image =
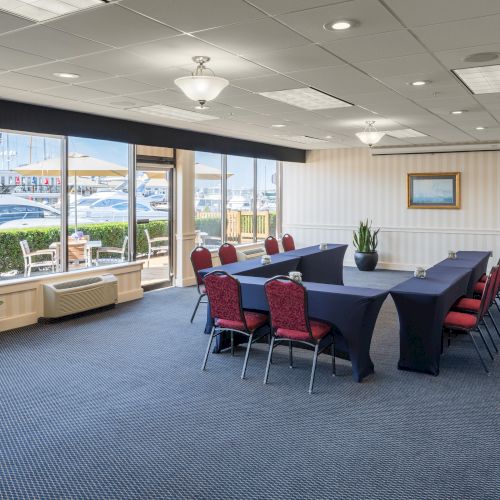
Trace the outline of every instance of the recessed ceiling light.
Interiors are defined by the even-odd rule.
[[[415,86],[424,86],[431,82],[424,80],[418,80],[416,81],[410,82],[410,85]]]
[[[327,135],[326,137],[325,135],[325,139],[332,139],[332,136],[331,135]]]
[[[284,124],[272,124],[271,126],[274,128],[282,128],[287,126]]]
[[[395,130],[385,131],[385,134],[391,136],[395,138],[407,138],[422,137],[426,137],[426,134],[424,134],[415,130],[411,129],[401,129],[399,130]]]
[[[482,126],[478,126],[474,128],[479,131],[481,130],[483,130],[486,128]]]
[[[35,21],[39,22],[51,19],[93,7],[112,3],[108,0],[14,0],[0,0],[0,10],[1,10]]]
[[[454,110],[450,112],[451,114],[455,115],[459,115],[464,113],[466,111],[464,110]]]
[[[333,31],[341,31],[346,30],[358,25],[360,23],[359,22],[352,20],[342,19],[340,20],[331,21],[329,22],[324,24],[323,28],[326,30]]]
[[[62,72],[54,72],[53,75],[60,78],[69,79],[77,79],[81,76],[79,74]]]
[[[500,92],[500,65],[492,65],[487,66],[459,69],[452,70],[455,74],[469,89],[474,94],[483,94]]]
[[[218,117],[210,115],[198,113],[168,106],[162,105],[151,105],[142,107],[132,108],[129,110],[155,116],[170,118],[182,121],[193,122],[211,120],[218,119]]]
[[[259,93],[259,95],[307,110],[315,110],[348,107],[352,107],[352,104],[334,97],[330,95],[312,88],[307,87],[305,88],[301,88],[277,91]]]

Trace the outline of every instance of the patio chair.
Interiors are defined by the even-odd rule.
[[[288,342],[289,350],[289,360],[290,368],[293,368],[293,358],[292,347],[294,342],[308,346],[314,350],[314,354],[309,386],[309,394],[312,394],[318,355],[330,348],[332,359],[332,375],[336,375],[335,364],[335,353],[334,338],[331,325],[325,322],[310,319],[308,315],[308,298],[307,289],[300,283],[294,281],[286,276],[277,276],[264,283],[265,293],[269,306],[272,337],[270,344],[264,379],[264,384],[267,384],[272,355],[274,347],[283,342]]]
[[[128,236],[126,236],[123,241],[122,247],[102,247],[97,250],[96,255],[96,265],[105,264],[109,264],[123,262],[126,260],[126,249],[128,241]],[[108,254],[108,257],[101,257],[102,254]],[[115,257],[109,257],[109,254],[117,256]]]
[[[148,244],[148,248],[147,267],[149,268],[150,264],[150,260],[151,256],[155,253],[168,253],[169,249],[168,243],[170,238],[166,237],[157,237],[151,238],[148,229],[144,229]]]
[[[34,251],[31,251],[27,240],[21,240],[20,243],[22,251],[24,263],[24,276],[27,277],[31,276],[31,270],[34,268],[50,267],[53,273],[55,272],[56,264],[56,249],[46,249]],[[49,259],[39,260],[32,260],[38,257],[49,257]]]
[[[246,351],[241,375],[241,379],[245,378],[249,355],[252,344],[270,333],[268,327],[257,335],[257,331],[267,324],[268,318],[267,314],[244,310],[242,306],[241,286],[238,280],[224,271],[213,271],[205,276],[204,283],[208,297],[210,308],[211,316],[214,321],[201,370],[205,370],[213,338],[225,332],[231,332],[231,354],[234,355],[234,333],[245,335],[248,339]]]

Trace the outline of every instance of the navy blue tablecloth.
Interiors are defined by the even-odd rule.
[[[376,320],[381,306],[388,294],[388,291],[328,284],[303,282],[308,291],[308,298],[309,314],[311,318],[326,321],[333,325],[336,345],[336,349],[346,354],[352,364],[352,375],[354,380],[359,382],[374,371],[374,366],[370,356],[370,346]],[[251,310],[268,311],[269,309],[264,290],[264,285],[266,278],[239,275],[238,278],[241,284],[243,307]],[[222,338],[218,336],[219,342],[216,347],[216,351],[228,347],[228,338]],[[209,311],[207,326],[209,331],[213,325]],[[246,338],[236,339],[236,342],[241,341],[245,342]]]
[[[468,293],[475,278],[479,278],[486,268],[489,252],[458,252],[459,259],[452,260],[448,259],[427,270],[427,275],[426,279],[411,278],[391,289],[390,292],[396,304],[400,325],[400,358],[398,364],[399,369],[416,371],[438,375],[441,350],[442,329],[444,318],[456,300]]]

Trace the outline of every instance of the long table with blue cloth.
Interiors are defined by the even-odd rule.
[[[398,369],[428,373],[436,376],[439,374],[440,358],[442,351],[442,329],[445,316],[456,301],[463,296],[472,296],[474,285],[486,271],[487,265],[491,252],[469,251],[458,251],[455,259],[447,259],[428,269],[424,279],[412,278],[395,286],[390,291],[397,308],[400,325],[400,356],[398,364]]]
[[[316,246],[273,255],[271,264],[261,264],[259,258],[216,267],[199,271],[202,276],[214,270],[223,270],[237,277],[241,285],[243,308],[252,310],[269,311],[264,289],[266,280],[277,275],[287,275],[291,271],[301,271],[303,279],[303,283],[308,292],[309,317],[329,322],[333,326],[336,353],[352,362],[352,376],[355,381],[360,382],[367,376],[374,372],[374,366],[370,356],[370,348],[374,327],[381,307],[389,291],[375,289],[343,286],[343,260],[347,245],[329,244],[327,249],[321,250]],[[221,335],[213,351],[218,352],[229,345],[229,337]],[[210,333],[213,323],[208,307],[205,333]],[[245,342],[247,338],[243,337],[234,341]]]

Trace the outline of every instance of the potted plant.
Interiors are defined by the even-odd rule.
[[[378,234],[381,229],[373,230],[370,223],[367,221],[360,221],[357,231],[353,231],[353,243],[356,249],[355,256],[355,262],[359,270],[364,271],[373,271],[377,265],[378,259],[378,254],[376,250],[378,243]]]

